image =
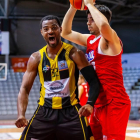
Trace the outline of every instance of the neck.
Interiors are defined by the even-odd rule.
[[[96,38],[102,34],[99,33],[95,35]]]
[[[60,41],[59,41],[58,45],[54,47],[50,47],[49,44],[47,48],[47,53],[50,54],[57,54],[60,49],[61,48],[63,43]]]

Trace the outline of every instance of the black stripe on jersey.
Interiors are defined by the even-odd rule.
[[[68,67],[64,67],[66,66],[62,67],[62,69],[59,68],[60,79],[64,79],[69,77],[69,72]],[[58,66],[60,62],[65,62],[67,66],[67,64],[65,56],[66,51],[64,48],[59,55],[58,58]]]
[[[45,101],[44,105],[45,107],[49,107],[52,108],[52,98],[45,98],[44,101]]]
[[[47,57],[46,56],[45,52],[43,52],[43,59],[42,66],[43,70],[42,68],[44,79],[44,81],[51,81],[51,72],[50,63]]]
[[[63,98],[62,99],[62,108],[64,108],[70,106],[71,106],[70,97],[65,97]]]
[[[79,72],[79,68],[78,70],[76,63],[75,66],[75,84],[76,88],[75,92],[76,96],[76,100],[77,98],[79,102],[78,93],[78,88],[77,83],[78,85]]]
[[[62,100],[62,108],[68,107],[71,106],[70,97],[63,97]],[[45,100],[44,98],[45,102],[43,106],[52,108],[52,98],[45,98]]]

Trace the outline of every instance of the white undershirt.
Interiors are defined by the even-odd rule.
[[[107,55],[108,54],[104,54],[101,49],[100,42],[99,40],[98,49],[98,53],[103,55]],[[121,48],[121,51],[116,55],[110,55],[112,56],[116,56],[120,54],[122,50]],[[110,56],[109,54],[108,56]]]

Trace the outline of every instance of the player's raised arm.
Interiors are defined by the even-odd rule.
[[[62,23],[62,31],[61,36],[66,39],[75,43],[86,47],[87,45],[87,39],[89,36],[89,34],[83,34],[76,32],[72,30],[72,24],[74,16],[77,10],[72,6],[71,5],[65,16]]]
[[[28,103],[28,98],[30,90],[33,84],[35,78],[37,74],[39,61],[40,61],[40,56],[39,52],[35,52],[37,53],[32,54],[30,58],[29,59],[27,66],[27,69],[23,77],[22,83],[20,89],[18,96],[17,106],[18,112],[18,118],[15,123],[15,124],[18,128],[23,127],[27,125],[27,121],[25,117],[25,114]]]
[[[102,36],[109,44],[108,46],[111,47],[111,48],[115,54],[119,54],[117,53],[120,52],[121,47],[119,38],[118,37],[116,33],[111,27],[109,24],[109,21],[110,23],[112,13],[111,12],[109,9],[107,9],[108,11],[107,15],[108,14],[106,17],[97,9],[96,5],[94,5],[93,0],[84,0],[85,4],[88,8],[91,15],[93,19],[93,20],[99,29],[100,33]],[[106,8],[108,7],[103,6],[105,7],[101,7],[105,9]],[[89,15],[88,18],[91,18]],[[108,19],[106,18],[108,15]],[[110,19],[109,17],[110,15]]]
[[[70,58],[76,63],[78,68],[81,72],[85,79],[88,83],[90,88],[89,89],[89,95],[88,100],[86,105],[81,107],[81,109],[79,111],[79,115],[84,116],[88,116],[92,113],[93,109],[93,106],[99,94],[100,84],[100,83],[98,79],[95,71],[92,65],[90,65],[85,56],[83,52],[82,51],[77,49],[78,48],[73,47],[73,48],[70,53]]]

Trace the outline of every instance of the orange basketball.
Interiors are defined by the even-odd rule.
[[[79,10],[86,10],[89,9],[85,6],[84,1],[85,0],[69,0],[72,6]]]

